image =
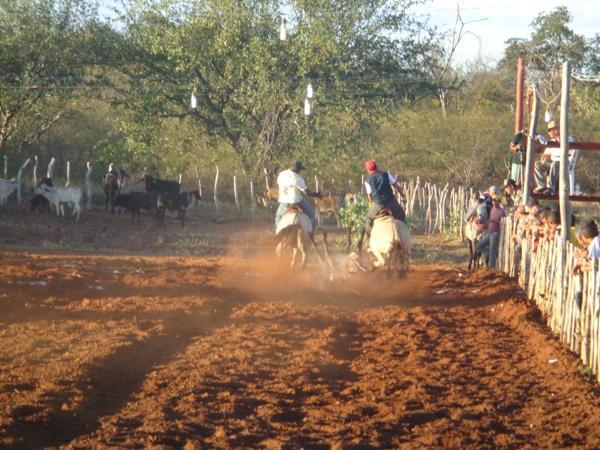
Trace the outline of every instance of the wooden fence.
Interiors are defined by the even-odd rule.
[[[596,377],[600,380],[600,258],[592,261],[591,270],[585,270],[580,274],[573,274],[576,259],[574,254],[575,248],[570,242],[564,245],[558,235],[554,241],[540,239],[534,252],[534,243],[531,237],[518,236],[517,224],[513,217],[506,217],[502,223],[498,266],[500,270],[517,279],[529,299],[533,300],[542,313],[549,327],[571,350],[579,355],[582,361]]]
[[[405,205],[407,216],[412,226],[412,231],[428,234],[447,234],[463,237],[463,215],[469,209],[473,190],[460,186],[450,189],[448,183],[443,188],[428,182],[421,182],[420,178],[401,184],[406,198]]]

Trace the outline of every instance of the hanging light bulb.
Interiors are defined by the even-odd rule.
[[[281,41],[285,41],[287,38],[286,20],[282,15],[281,18],[279,32],[279,38]]]
[[[311,109],[310,100],[307,98],[305,98],[304,107],[304,115],[307,116],[311,115]]]
[[[551,121],[552,119],[552,115],[548,108],[547,108],[544,115],[544,121],[547,123]]]
[[[191,95],[190,101],[190,105],[191,109],[195,110],[197,107],[197,99],[194,91]]]
[[[307,91],[306,96],[308,99],[312,99],[313,97],[313,88],[311,83],[309,83],[307,87]]]

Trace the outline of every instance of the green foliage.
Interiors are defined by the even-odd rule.
[[[85,0],[13,0],[0,2],[0,149],[10,154],[16,154],[34,143],[60,120],[70,100],[82,93],[82,89],[90,83],[87,77],[91,68],[102,63],[104,36],[110,31],[98,23],[93,1]]]
[[[564,7],[537,16],[529,38],[508,41],[503,61],[495,68],[477,62],[465,68],[450,67],[445,37],[409,19],[412,1],[366,0],[333,1],[295,0],[285,3],[289,38],[282,43],[277,36],[281,4],[272,0],[127,0],[121,26],[115,30],[99,22],[93,0],[17,0],[0,2],[0,152],[8,155],[11,175],[25,158],[38,155],[43,166],[53,155],[57,158],[56,176],[64,177],[65,161],[70,160],[73,180],[81,180],[87,159],[93,162],[93,177],[98,181],[110,161],[134,174],[145,170],[171,178],[193,179],[196,164],[204,180],[219,166],[225,186],[223,197],[231,190],[231,175],[235,172],[246,187],[252,178],[258,191],[264,185],[262,171],[266,167],[271,178],[294,159],[302,159],[307,167],[305,178],[310,182],[315,174],[328,187],[335,183],[338,192],[357,182],[365,159],[375,158],[381,166],[404,179],[420,176],[443,186],[447,181],[482,187],[506,178],[507,144],[512,136],[516,55],[526,55],[530,80],[554,79],[562,57],[569,56],[583,72],[598,73],[599,35],[586,41],[570,28],[571,15]],[[571,134],[579,140],[600,141],[600,86],[572,81]],[[600,182],[600,154],[585,152],[576,173],[584,191],[594,192]],[[314,86],[313,116],[303,117],[303,103],[308,82]],[[552,98],[556,83],[544,86],[545,99]],[[350,220],[362,228],[366,209]],[[191,92],[196,93],[198,109],[189,108]]]
[[[289,23],[288,41],[282,42],[276,38],[280,2],[258,1],[211,0],[200,4],[195,1],[161,1],[131,0],[128,15],[127,30],[130,37],[124,44],[120,71],[127,77],[129,95],[123,99],[139,113],[131,118],[152,125],[152,120],[173,117],[189,117],[199,125],[203,132],[226,143],[245,173],[257,175],[265,166],[278,168],[302,154],[306,160],[328,159],[339,162],[344,154],[356,157],[362,145],[371,145],[370,137],[382,112],[405,92],[413,55],[404,52],[402,42],[390,34],[402,32],[409,36],[413,26],[404,11],[409,2],[353,0],[345,3],[293,1],[287,5],[295,19]],[[308,82],[314,85],[315,96],[312,102],[314,117],[303,117],[303,103]],[[197,110],[188,109],[191,92],[197,96]]]
[[[348,230],[352,237],[353,243],[356,243],[363,230],[366,220],[369,207],[367,198],[363,196],[357,196],[356,202],[347,204],[347,205],[340,209],[340,225]]]

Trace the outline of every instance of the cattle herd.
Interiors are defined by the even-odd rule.
[[[140,219],[142,210],[151,214],[159,227],[164,225],[166,211],[177,212],[177,219],[183,228],[185,224],[186,211],[202,198],[198,190],[182,191],[180,183],[174,180],[165,180],[146,174],[139,180],[144,186],[144,190],[125,192],[129,177],[128,173],[123,169],[115,170],[111,162],[102,182],[102,186],[105,200],[104,205],[105,211],[112,213],[131,212],[132,220]],[[56,211],[57,216],[65,214],[65,205],[72,209],[72,216],[79,220],[82,207],[83,193],[81,189],[70,186],[55,186],[52,179],[44,176],[37,184],[34,195],[30,200],[31,211],[41,214]],[[339,228],[339,217],[340,203],[337,195],[331,194],[315,200],[315,210],[320,226],[325,215],[334,215]],[[5,205],[8,199],[18,188],[19,184],[17,180],[0,179],[0,206]],[[263,193],[256,194],[256,200],[258,204],[268,208],[277,205],[278,195],[278,189],[269,188]]]
[[[125,169],[114,170],[111,163],[102,183],[105,199],[105,211],[113,213],[117,212],[128,211],[132,213],[132,220],[139,216],[142,209],[154,215],[157,225],[163,225],[166,211],[177,211],[177,218],[180,222],[182,227],[185,226],[185,212],[201,198],[198,189],[182,193],[180,183],[176,181],[159,179],[147,174],[140,180],[144,185],[144,192],[137,191],[125,192],[125,187],[129,177]],[[44,176],[36,186],[35,193],[30,202],[31,211],[41,214],[50,212],[52,207],[56,212],[57,216],[61,215],[65,216],[65,206],[71,207],[74,218],[79,219],[81,213],[83,194],[81,189],[69,186],[54,186],[53,179]],[[0,206],[5,206],[9,197],[19,188],[19,181],[13,180],[0,179]]]

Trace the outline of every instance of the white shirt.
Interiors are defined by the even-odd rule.
[[[369,196],[372,192],[372,191],[371,187],[367,181],[364,182],[365,186],[366,192]],[[396,179],[388,172],[388,177],[390,185],[393,185],[395,182],[396,184]]]
[[[600,258],[600,235],[595,237],[588,247],[588,258]]]
[[[551,161],[556,162],[560,161],[561,150],[560,146],[555,148],[546,148],[543,155],[550,155]],[[540,139],[538,139],[541,143],[547,145],[551,141],[545,140],[547,139],[540,135]],[[574,139],[569,135],[568,144],[574,142]],[[572,155],[575,149],[570,149],[568,155],[569,153],[569,159]],[[560,143],[559,139],[556,140]]]
[[[297,173],[290,169],[288,169],[281,172],[278,176],[277,181],[279,188],[279,197],[278,201],[281,203],[296,204],[302,200],[302,194],[307,188],[306,184],[302,177]]]

